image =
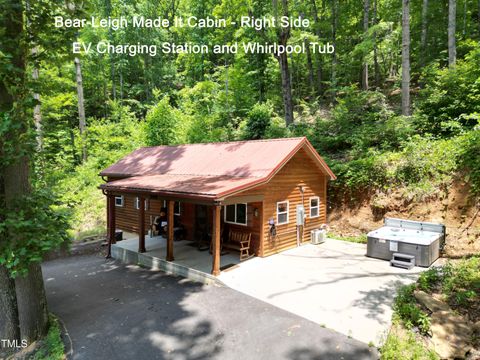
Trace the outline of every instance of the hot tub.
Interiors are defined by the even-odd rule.
[[[445,238],[445,226],[441,224],[414,221],[391,218],[385,218],[384,222],[384,226],[367,234],[367,256],[387,260],[391,260],[394,253],[399,253],[415,256],[415,265],[426,267],[430,266],[440,256],[440,250],[443,246]]]

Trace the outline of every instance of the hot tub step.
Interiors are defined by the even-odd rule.
[[[406,269],[410,269],[414,267],[415,265],[415,256],[407,254],[399,253],[394,253],[390,262],[392,266],[401,267]]]

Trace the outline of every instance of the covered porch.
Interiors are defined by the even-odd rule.
[[[199,251],[195,243],[188,240],[180,240],[174,242],[175,254],[175,259],[171,262],[166,260],[168,240],[163,236],[145,237],[145,246],[149,251],[141,253],[138,250],[139,239],[137,234],[127,234],[124,240],[118,242],[112,245],[112,257],[130,264],[138,264],[154,270],[159,270],[184,277],[198,282],[207,283],[216,283],[220,281],[211,274],[212,266],[212,255],[208,249]],[[220,255],[219,264],[219,270],[234,269],[240,262],[238,254],[234,252],[224,252]]]
[[[113,187],[114,182],[106,185],[104,191],[107,199],[108,257],[114,257],[130,263],[139,263],[149,267],[156,267],[165,271],[183,275],[187,272],[195,271],[216,276],[224,269],[259,253],[261,241],[263,212],[263,195],[237,196],[222,199],[194,198],[189,196],[139,189]],[[166,218],[161,228],[165,230],[160,235],[152,232],[152,220],[161,213]],[[134,237],[129,236],[128,240],[117,241],[117,230],[134,233]],[[234,245],[242,244],[237,250]],[[232,239],[241,242],[233,244]],[[175,267],[177,271],[170,271]]]

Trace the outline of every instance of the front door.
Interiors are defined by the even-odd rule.
[[[209,229],[208,206],[204,205],[195,205],[195,222],[194,239],[197,243],[199,248],[203,247],[208,240]]]

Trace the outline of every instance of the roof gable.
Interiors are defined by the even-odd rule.
[[[165,174],[211,176],[211,175],[222,176],[255,177],[262,178],[267,176],[304,144],[308,143],[305,138],[289,138],[282,139],[196,144],[171,146],[144,147],[134,151],[100,173],[103,176],[113,176],[126,177],[155,174]]]

